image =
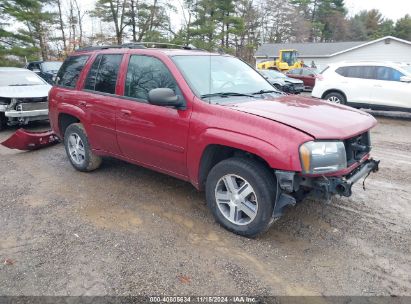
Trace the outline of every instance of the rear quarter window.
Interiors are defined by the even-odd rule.
[[[74,88],[81,73],[89,57],[88,55],[81,55],[79,56],[72,56],[67,58],[64,62],[59,71],[57,75],[56,84],[57,85],[70,88]]]

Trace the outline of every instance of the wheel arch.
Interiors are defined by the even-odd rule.
[[[261,157],[256,154],[249,152],[245,150],[236,148],[229,146],[218,144],[210,144],[205,148],[201,157],[198,174],[198,187],[201,191],[205,188],[205,184],[208,174],[215,165],[224,160],[232,157],[236,157],[249,158],[254,159],[258,161],[268,168],[270,168],[268,162]]]
[[[58,118],[58,126],[61,139],[62,138],[64,138],[64,134],[68,126],[74,123],[79,123],[82,121],[75,115],[66,113],[62,112],[63,113],[59,113]]]
[[[321,97],[321,99],[324,99],[328,94],[333,93],[338,93],[342,95],[345,99],[346,103],[348,101],[347,98],[347,96],[342,90],[338,89],[329,89],[323,93]]]

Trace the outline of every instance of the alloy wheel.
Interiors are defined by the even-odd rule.
[[[70,157],[74,163],[78,165],[82,165],[85,161],[85,150],[83,142],[78,134],[75,133],[71,133],[68,139],[68,148]]]
[[[218,182],[215,189],[215,195],[217,206],[224,217],[231,222],[237,225],[246,225],[252,222],[256,218],[258,207],[258,203],[256,194],[250,183],[242,177],[233,174],[229,174],[222,177]]]
[[[336,103],[340,104],[341,102],[341,101],[338,97],[334,96],[332,96],[328,98],[328,101],[335,103]]]

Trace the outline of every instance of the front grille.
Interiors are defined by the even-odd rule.
[[[43,102],[47,102],[48,98],[47,96],[43,97],[29,98],[18,98],[17,101],[19,103],[34,103]]]
[[[21,103],[17,105],[16,109],[22,111],[42,110],[49,108],[48,107],[48,102],[37,102],[35,103]]]
[[[367,154],[371,151],[371,145],[370,134],[371,133],[367,132],[358,136],[345,140],[344,143],[346,151],[347,162],[348,166],[352,165],[354,163],[359,161],[360,160]]]

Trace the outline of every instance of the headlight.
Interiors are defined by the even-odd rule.
[[[333,172],[338,171],[347,167],[347,163],[345,147],[343,142],[339,141],[313,141],[302,144],[300,148],[300,156],[303,172],[303,173],[308,174],[320,174]]]

